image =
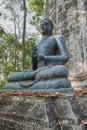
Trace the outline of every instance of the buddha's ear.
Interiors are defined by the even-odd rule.
[[[47,29],[49,33],[52,33],[53,29],[51,25],[49,24],[48,28]]]

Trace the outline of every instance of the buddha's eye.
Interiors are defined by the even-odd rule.
[[[41,29],[43,27],[49,26],[48,25],[49,23],[48,22],[44,22],[40,24]]]
[[[45,22],[41,25],[43,26],[47,26],[48,24],[49,23]]]
[[[47,23],[44,23],[44,25],[47,25]]]

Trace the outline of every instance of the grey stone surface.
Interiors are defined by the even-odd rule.
[[[53,20],[54,26],[54,34],[61,34],[61,33],[65,36],[68,50],[69,50],[69,57],[70,55],[69,61],[67,65],[68,65],[69,71],[71,73],[71,77],[73,73],[76,78],[76,76],[80,77],[78,78],[79,80],[78,81],[74,80],[72,82],[72,86],[74,86],[76,90],[77,89],[87,89],[87,23],[87,7],[87,0],[49,0],[51,1],[46,0],[46,4],[45,13],[46,17],[48,17]],[[82,80],[83,78],[83,82]]]
[[[58,34],[62,33],[66,38],[69,51],[70,55],[69,66],[71,71],[75,73],[81,73],[86,71],[87,73],[87,52],[86,54],[87,46],[87,23],[87,17],[86,19],[87,12],[86,8],[87,4],[87,1],[85,0],[81,1],[83,0],[49,0],[51,1],[46,0],[46,7],[45,12],[46,17],[47,17],[51,18],[54,23],[54,34]]]
[[[65,125],[60,129],[63,130],[86,130],[84,125],[80,124],[81,125]]]
[[[75,101],[79,108],[80,113],[85,117],[86,116],[87,118],[87,96],[79,96],[78,98],[78,95],[75,99]]]
[[[11,82],[13,83],[10,82],[6,84],[6,89],[2,90],[5,91],[15,91],[13,90],[19,91],[32,92],[40,92],[51,93],[55,93],[53,94],[58,93],[67,93],[69,94],[73,93],[74,89],[70,86],[69,87],[70,82],[68,82],[68,86],[65,85],[67,85],[66,82],[63,86],[63,84],[65,82],[61,83],[63,87],[64,88],[60,88],[60,85],[57,85],[57,84],[53,87],[49,87],[48,89],[48,86],[45,86],[41,85],[40,83],[40,87],[38,82],[38,86],[35,86],[39,88],[38,89],[36,88],[30,88],[26,87],[27,86],[27,82],[26,82],[26,86],[24,87],[21,87],[19,83],[20,82]],[[25,84],[24,81],[22,85]],[[57,86],[56,90],[55,87],[55,86]],[[44,81],[43,83],[45,84]],[[44,87],[44,90],[43,88]]]
[[[73,92],[73,87],[72,89],[71,84],[68,78],[69,73],[67,68],[65,65],[65,63],[67,63],[69,59],[69,57],[66,45],[65,39],[63,35],[59,35],[53,36],[53,24],[51,20],[49,19],[45,19],[41,21],[40,26],[42,37],[42,39],[36,44],[32,50],[32,70],[28,70],[20,72],[14,72],[8,75],[8,82],[5,86],[5,89],[10,90],[22,90],[22,91],[26,89],[30,91],[30,90],[38,92],[38,91],[47,92],[52,92],[53,89],[54,90],[53,93],[55,92],[64,93],[70,93],[70,91]],[[51,90],[49,90],[50,88]]]
[[[58,117],[60,117],[66,120],[63,121],[68,123],[70,124],[74,124],[73,123],[77,125],[78,123],[79,125],[79,123],[82,119],[82,117],[79,111],[79,109],[77,105],[74,100],[74,98],[70,97],[68,98],[64,98],[64,100],[61,98],[59,98],[59,99],[55,101],[56,107],[57,113],[58,111]],[[69,121],[68,119],[69,122],[67,122],[66,118],[67,119],[68,117]]]
[[[72,96],[68,95],[69,96],[55,97],[47,97],[25,96],[4,96],[0,97],[0,128],[2,128],[2,130],[86,130],[86,125],[83,125],[81,122],[84,118],[87,119],[86,111],[87,109],[87,102],[85,102],[83,101],[85,100],[87,101],[87,96],[83,97],[85,96],[82,97],[83,99],[81,100],[81,97],[79,97],[78,96],[78,101],[77,103],[77,97]],[[83,107],[85,105],[86,106],[83,115],[80,108],[81,107]],[[62,122],[61,123],[60,125],[58,124],[58,120]],[[79,102],[79,105],[80,107],[78,107],[78,102]],[[83,104],[82,105],[81,101],[83,102]]]

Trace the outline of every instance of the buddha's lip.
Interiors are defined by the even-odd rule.
[[[40,28],[40,31],[44,31],[46,29]]]
[[[45,32],[47,31],[45,30],[41,29],[39,30],[41,34],[44,33],[47,34]]]

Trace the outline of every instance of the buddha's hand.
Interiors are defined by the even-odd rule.
[[[46,56],[44,55],[40,52],[38,54],[38,58],[42,60],[46,60]]]

